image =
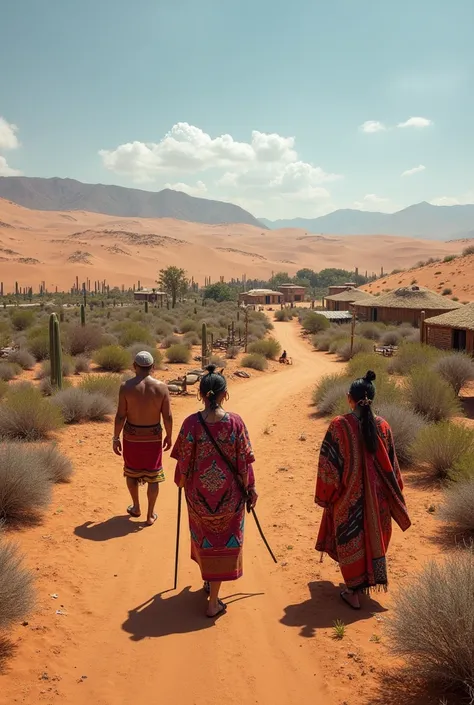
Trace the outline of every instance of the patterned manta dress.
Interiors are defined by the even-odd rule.
[[[411,524],[402,492],[403,485],[390,427],[384,419],[377,417],[376,422],[379,434],[377,452],[371,455],[365,448],[358,419],[353,413],[333,419],[321,447],[315,501],[324,511],[316,546],[317,550],[324,552],[338,562],[347,587],[354,590],[367,591],[377,586],[386,590],[388,583],[386,553],[391,539],[392,517],[404,532]]]
[[[243,570],[243,552],[245,501],[235,476],[210,441],[196,413],[184,421],[171,455],[177,462],[174,482],[180,487],[184,487],[188,510],[191,539],[191,558],[198,563],[204,581],[230,581],[241,577]],[[237,414],[227,413],[220,422],[206,424],[225,455],[235,466],[246,488],[254,487],[253,462],[254,458],[247,430],[243,421]]]

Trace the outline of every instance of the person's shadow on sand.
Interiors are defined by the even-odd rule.
[[[171,634],[179,634],[199,631],[214,626],[215,621],[206,618],[205,613],[207,597],[203,590],[191,592],[192,587],[188,586],[178,593],[166,599],[162,598],[169,590],[157,594],[141,605],[129,611],[127,620],[122,624],[122,629],[131,635],[130,640],[139,641],[148,637],[161,637]]]
[[[147,526],[145,522],[132,521],[128,515],[126,516],[116,516],[99,523],[88,521],[81,525],[77,526],[74,530],[74,534],[79,537],[85,539],[98,542],[110,540],[116,538],[121,538],[133,533],[141,531]]]
[[[337,619],[347,625],[373,618],[373,614],[382,613],[387,610],[369,596],[361,596],[361,611],[353,610],[340,599],[340,592],[345,588],[342,584],[338,589],[333,583],[326,581],[316,581],[308,584],[310,595],[309,599],[299,604],[290,605],[285,608],[285,614],[280,622],[286,626],[300,627],[300,636],[307,637],[314,637],[317,629],[332,627]]]

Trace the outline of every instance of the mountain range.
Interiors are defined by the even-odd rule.
[[[436,206],[423,201],[392,214],[377,212],[371,212],[349,209],[342,209],[314,219],[297,218],[293,219],[271,221],[260,217],[261,222],[271,229],[292,228],[301,228],[310,233],[328,235],[373,235],[377,234],[396,235],[424,239],[439,240],[460,239],[472,237],[474,224],[474,205]]]
[[[121,217],[170,218],[198,223],[215,224],[229,223],[254,225],[262,229],[268,229],[248,212],[234,204],[194,197],[187,194],[169,189],[153,192],[111,185],[89,184],[66,178],[0,177],[0,197],[30,209],[50,211],[83,211]]]

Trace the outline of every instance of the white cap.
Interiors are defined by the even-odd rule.
[[[144,351],[140,351],[135,357],[135,363],[137,366],[146,368],[152,366],[154,363],[154,359],[150,352]]]

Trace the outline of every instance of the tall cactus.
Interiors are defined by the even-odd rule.
[[[81,326],[84,327],[85,327],[86,323],[86,311],[85,306],[86,305],[82,304],[80,306],[80,314]]]
[[[50,315],[49,324],[49,340],[50,362],[50,376],[52,386],[62,390],[63,383],[62,364],[62,351],[61,346],[59,321],[57,315],[54,313]]]
[[[145,314],[148,314],[149,309],[149,305],[147,300],[145,300],[144,307]]]
[[[202,349],[201,353],[202,363],[203,370],[209,363],[208,353],[207,338],[207,326],[205,322],[202,325]]]

